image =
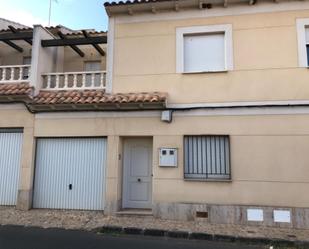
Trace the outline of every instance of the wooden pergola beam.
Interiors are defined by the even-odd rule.
[[[3,42],[16,50],[21,53],[23,52],[23,48],[22,48],[14,43],[8,40],[4,40]]]
[[[178,3],[176,1],[175,3],[175,11],[178,12],[180,8]]]
[[[107,43],[107,37],[105,36],[97,36],[95,37],[91,37],[87,38],[81,37],[83,38],[78,38],[60,39],[54,39],[42,40],[41,43],[42,47],[52,47],[61,46],[80,45],[87,45],[100,44]]]
[[[11,31],[16,34],[16,33],[20,33],[20,31],[19,31],[14,27],[10,25],[8,26]],[[32,40],[30,39],[24,39],[24,41],[31,45],[32,45]]]
[[[82,57],[86,56],[85,55],[84,52],[83,52],[75,45],[71,45],[73,44],[69,45],[74,51]],[[66,36],[60,31],[59,30],[57,34],[59,35],[59,36],[63,41],[68,40],[70,39],[66,39]]]
[[[133,9],[129,7],[128,9],[128,13],[129,15],[133,15],[134,14]]]
[[[105,53],[103,49],[97,44],[90,44],[103,56],[105,56]],[[90,38],[90,36],[86,30],[82,30],[82,32],[85,38]]]
[[[32,39],[33,33],[32,31],[28,31],[26,32],[10,33],[0,33],[0,41],[6,41],[15,40],[19,40]]]

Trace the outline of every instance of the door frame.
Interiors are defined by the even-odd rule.
[[[153,164],[154,166],[153,159],[154,159],[153,154],[153,137],[149,136],[141,137],[123,137],[122,142],[122,153],[123,157],[122,164],[122,174],[121,185],[122,183],[121,190],[121,209],[152,209],[153,197]],[[151,144],[151,150],[150,171],[150,184],[149,182],[150,188],[150,192],[149,190],[150,195],[150,199],[149,208],[141,208],[135,207],[137,208],[132,208],[126,207],[126,204],[125,197],[128,193],[125,188],[126,188],[126,160],[126,149],[130,141],[134,141],[135,140],[143,140],[147,141],[148,140]]]

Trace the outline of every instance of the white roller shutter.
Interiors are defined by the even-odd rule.
[[[22,146],[23,135],[22,130],[10,129],[0,129],[0,205],[16,205],[18,189],[20,169],[21,162]]]
[[[106,161],[106,138],[39,138],[37,141],[36,164],[34,193],[33,208],[68,209],[93,210],[104,210],[105,173]]]
[[[225,70],[225,42],[224,33],[209,33],[205,34],[200,34],[184,35],[184,72],[195,72],[220,71]]]

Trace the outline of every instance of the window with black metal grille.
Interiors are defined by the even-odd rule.
[[[184,139],[184,166],[185,164],[184,174],[185,178],[190,179],[219,179],[217,180],[223,179],[227,180],[231,178],[230,159],[230,147],[229,136],[221,135],[203,135],[201,136],[185,136]]]

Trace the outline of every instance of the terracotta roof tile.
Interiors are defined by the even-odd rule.
[[[55,107],[59,110],[63,108],[70,108],[75,105],[84,110],[82,106],[92,105],[91,108],[99,108],[94,105],[107,105],[107,108],[113,108],[114,104],[118,108],[138,108],[139,104],[148,104],[147,108],[161,108],[165,106],[168,94],[160,92],[123,93],[115,94],[108,94],[103,90],[73,90],[51,91],[40,91],[38,95],[33,96],[33,87],[31,87],[29,83],[15,83],[13,84],[0,84],[0,102],[9,102],[18,100],[18,101],[22,100],[31,110],[47,110]],[[126,105],[129,104],[137,104],[137,106],[133,105]],[[146,108],[146,105],[142,107]]]
[[[33,90],[29,83],[13,83],[7,84],[9,83],[3,83],[5,84],[0,84],[0,96],[7,96],[14,95],[12,96],[21,95],[31,95]]]
[[[83,34],[81,30],[71,30],[71,32],[68,32],[64,34],[67,36],[83,36]],[[107,31],[103,31],[89,30],[88,33],[90,35],[94,36],[94,37],[98,35],[107,35]],[[56,34],[61,28],[65,28],[68,29],[66,27],[58,26],[51,26],[49,27],[44,27],[48,30]],[[19,32],[33,32],[33,28],[31,27],[23,28],[17,28],[15,29]],[[0,29],[0,33],[12,33],[11,29],[7,28],[3,28],[5,29]]]
[[[116,104],[127,103],[162,103],[166,101],[167,95],[166,93],[157,92],[147,93],[136,93],[114,94],[108,94],[101,90],[86,90],[82,91],[74,90],[68,91],[41,91],[38,95],[34,97],[33,104],[45,105],[52,104],[102,104],[106,103],[107,104],[112,103]]]

